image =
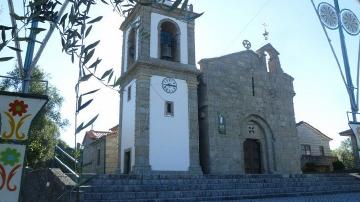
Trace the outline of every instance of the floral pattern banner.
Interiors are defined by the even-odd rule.
[[[0,202],[7,202],[18,201],[19,194],[21,182],[21,178],[23,166],[23,162],[25,151],[26,145],[4,144],[0,144]]]
[[[38,112],[46,102],[46,99],[27,98],[11,96],[4,95],[0,95],[0,104],[1,122],[0,138],[4,140],[9,140],[24,141],[28,139],[27,134],[32,120]]]
[[[20,190],[26,147],[26,141],[28,138],[28,134],[31,122],[35,116],[47,102],[47,98],[43,96],[36,97],[27,95],[0,91],[0,166],[0,202],[18,202]]]

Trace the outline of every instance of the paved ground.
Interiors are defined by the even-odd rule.
[[[290,197],[268,198],[270,199],[252,199],[242,200],[240,201],[247,202],[360,202],[360,193],[358,192],[356,193],[337,194],[329,195],[324,195],[310,196]]]

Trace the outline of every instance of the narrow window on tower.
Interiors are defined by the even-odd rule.
[[[254,77],[252,77],[252,95],[255,96],[255,88]]]
[[[128,64],[128,69],[132,63],[133,64],[135,60],[136,48],[136,34],[135,29],[132,28],[129,33],[128,44],[128,56],[127,60]]]
[[[131,84],[127,89],[127,101],[130,101],[131,99]]]
[[[166,101],[165,104],[165,116],[172,116],[173,118],[174,114],[174,103],[170,101]]]

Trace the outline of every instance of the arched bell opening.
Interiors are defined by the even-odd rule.
[[[180,61],[180,53],[179,46],[180,48],[179,40],[180,36],[179,32],[179,28],[177,27],[176,23],[167,20],[162,22],[161,21],[159,28],[159,38],[160,36],[159,45],[159,57],[160,59],[178,62]]]

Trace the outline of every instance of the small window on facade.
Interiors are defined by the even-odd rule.
[[[98,149],[97,152],[97,165],[100,165],[100,149]]]
[[[324,147],[322,146],[319,147],[320,153],[321,156],[325,156]]]
[[[166,101],[165,104],[165,116],[174,116],[174,103],[170,101]]]
[[[226,134],[226,123],[224,115],[220,113],[218,113],[218,128],[219,134]]]
[[[310,145],[301,145],[301,151],[302,155],[311,155],[311,149]]]
[[[127,101],[130,101],[131,99],[131,85],[130,85],[127,90]]]

